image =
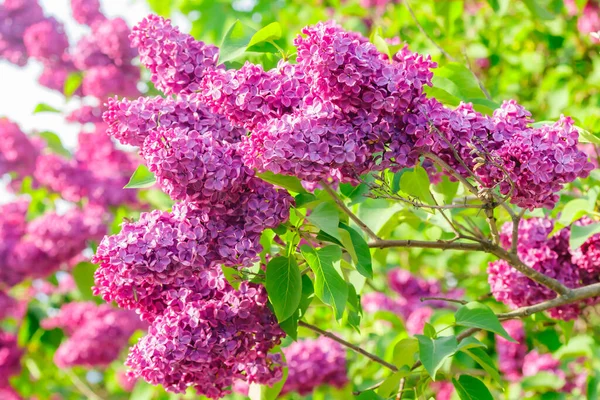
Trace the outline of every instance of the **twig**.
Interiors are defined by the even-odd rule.
[[[465,59],[467,68],[468,68],[473,76],[476,80],[480,88],[485,96],[488,100],[492,101],[492,98],[480,79],[473,69],[469,58],[465,48],[463,48],[462,52]]]
[[[455,62],[457,60],[444,50],[425,30],[419,22],[417,18],[409,4],[409,0],[405,0],[404,3],[412,18],[420,31],[448,60]]]
[[[71,380],[74,386],[84,395],[90,400],[104,400],[99,396],[90,388],[82,381],[81,381],[77,375],[73,373],[70,369],[64,369],[66,374]]]
[[[342,200],[332,188],[325,182],[321,180],[321,185],[325,191],[329,194],[338,206],[345,213],[370,237],[373,239],[378,240],[379,238],[369,227],[348,208]]]
[[[481,251],[485,251],[485,246],[481,243],[469,243],[453,241],[447,241],[443,240],[433,241],[407,240],[384,240],[380,239],[368,244],[370,248],[377,248],[381,249],[398,247],[413,248],[424,248],[448,250],[460,250]]]
[[[348,342],[345,340],[327,331],[320,329],[320,328],[302,321],[298,321],[298,325],[314,331],[321,335],[333,340],[347,347],[360,354],[361,354],[375,362],[380,364],[397,373],[398,369],[394,364],[389,363],[377,356],[373,354],[368,352],[360,347]]]
[[[514,217],[512,219],[513,226],[512,230],[511,253],[516,255],[517,253],[518,239],[519,235],[518,230],[520,222],[520,220],[524,214],[526,210],[522,209],[520,213]]]
[[[402,377],[400,381],[399,388],[397,393],[396,400],[402,400],[403,396],[404,389],[406,382],[406,377]]]
[[[468,301],[457,299],[448,298],[440,297],[421,297],[420,300],[421,302],[430,301],[440,301],[451,302],[460,304],[464,305],[469,303]]]

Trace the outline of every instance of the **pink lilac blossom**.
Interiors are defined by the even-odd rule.
[[[9,172],[14,172],[21,176],[25,176],[32,173],[35,165],[38,152],[37,146],[22,132],[18,125],[5,118],[0,118],[0,176]]]
[[[445,381],[439,382],[431,382],[431,388],[435,395],[435,400],[452,400],[455,390],[454,386],[451,382]]]
[[[1,384],[0,385],[0,398],[4,400],[23,400],[23,399],[12,387],[7,385],[5,386]]]
[[[75,123],[86,124],[90,123],[95,124],[99,124],[103,122],[102,115],[103,111],[103,107],[85,105],[74,110],[67,115],[66,119],[68,122]]]
[[[98,366],[105,366],[117,359],[120,353],[126,346],[132,333],[139,329],[146,329],[147,325],[142,322],[136,314],[129,311],[115,309],[106,304],[99,306],[91,302],[83,302],[81,303],[69,303],[63,306],[57,315],[42,322],[43,327],[47,329],[62,328],[69,337],[66,341],[61,344],[55,353],[54,360],[57,365],[62,368],[77,366],[93,367]]]
[[[169,391],[183,394],[190,385],[209,398],[219,398],[230,392],[229,388],[236,379],[264,384],[271,384],[281,379],[281,359],[279,355],[269,355],[268,351],[279,343],[284,334],[279,327],[274,316],[267,307],[267,296],[265,290],[260,286],[243,282],[238,291],[227,285],[211,297],[204,300],[193,300],[184,302],[180,310],[168,309],[152,323],[148,335],[143,337],[132,349],[125,364],[131,368],[131,377],[142,377],[152,384],[161,384]]]
[[[68,38],[61,23],[53,18],[48,18],[29,27],[24,33],[23,40],[29,56],[43,62],[50,63],[60,61],[69,46]]]
[[[199,89],[198,84],[207,69],[213,69],[217,66],[218,49],[214,46],[197,41],[191,36],[180,32],[177,28],[173,27],[170,21],[154,15],[150,15],[133,28],[130,38],[132,46],[138,48],[141,63],[151,71],[151,79],[155,86],[167,95],[173,94],[190,93]]]
[[[508,333],[517,343],[511,342],[501,337],[496,337],[496,351],[498,355],[498,361],[499,369],[502,373],[505,379],[512,382],[518,381],[522,376],[522,369],[523,361],[528,352],[522,320],[509,320],[502,324],[505,329]]]
[[[0,59],[5,59],[10,62],[23,67],[27,62],[28,57],[27,50],[23,41],[23,36],[28,27],[44,20],[44,16],[43,11],[37,0],[9,0],[0,5]]]
[[[580,33],[587,35],[596,32],[600,31],[600,4],[595,0],[588,0],[583,9],[581,14],[578,19],[577,24],[578,29]],[[597,43],[600,42],[598,38],[592,36],[592,40]]]
[[[19,374],[21,369],[20,361],[23,351],[18,347],[16,336],[4,331],[0,330],[0,387],[8,386],[8,381],[11,376]]]
[[[129,376],[126,371],[122,370],[123,371],[118,371],[115,375],[115,376],[120,387],[126,392],[132,392],[134,389],[136,385],[138,380]]]
[[[345,386],[348,382],[346,362],[346,351],[340,344],[324,337],[316,339],[306,339],[295,342],[283,349],[285,355],[288,368],[288,376],[281,393],[284,394],[291,392],[296,392],[303,396],[311,393],[313,390],[322,385],[326,385],[341,388]]]
[[[429,322],[433,314],[434,310],[429,307],[420,307],[413,311],[407,318],[405,323],[407,331],[410,335],[422,334],[424,329],[425,323]]]
[[[74,67],[71,62],[60,61],[62,62],[46,63],[37,81],[43,86],[61,93],[64,93],[65,84],[70,75],[76,71],[75,67]],[[76,95],[81,95],[81,88],[77,88],[74,93]]]
[[[15,299],[8,294],[1,290],[0,291],[0,320],[5,319],[3,318],[11,317],[15,316],[18,312],[19,305],[16,299]]]
[[[101,13],[100,8],[100,0],[71,0],[71,5],[73,17],[79,24],[87,25],[90,26],[97,22],[104,20],[105,16]]]
[[[111,59],[116,66],[121,66],[130,64],[137,52],[131,47],[129,39],[130,30],[126,22],[121,18],[107,19],[96,22],[92,27],[92,36],[97,44],[100,51]]]
[[[111,64],[109,65],[92,67],[85,72],[82,83],[82,94],[102,99],[113,95],[118,94],[129,97],[140,94],[137,88],[137,83],[140,78],[140,72],[138,68],[133,66],[118,67]]]
[[[585,270],[581,268],[572,261],[572,256],[569,250],[569,237],[570,233],[568,228],[562,229],[552,237],[548,237],[554,226],[554,222],[548,219],[540,218],[533,218],[528,220],[521,220],[519,226],[519,242],[517,248],[518,255],[525,264],[538,271],[559,281],[569,288],[576,288],[588,283],[598,282],[598,276],[588,277],[584,274]],[[555,292],[533,281],[513,268],[505,260],[497,260],[488,265],[488,279],[492,292],[497,300],[505,303],[514,308],[532,305],[555,297]],[[580,312],[581,304],[571,304],[548,310],[551,317],[567,320],[576,318]],[[512,236],[512,223],[507,223],[501,229],[501,244],[509,250]],[[586,304],[594,304],[599,300],[594,298],[588,300]]]

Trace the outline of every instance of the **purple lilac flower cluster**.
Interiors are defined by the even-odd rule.
[[[538,271],[559,281],[569,288],[574,288],[598,282],[600,277],[597,272],[600,268],[594,259],[598,238],[596,234],[585,242],[581,249],[571,253],[569,246],[570,228],[563,228],[552,237],[548,237],[554,228],[554,223],[551,219],[537,218],[520,221],[518,230],[519,234],[519,241],[517,247],[517,254],[525,264]],[[505,303],[514,308],[532,305],[555,297],[555,293],[546,287],[533,281],[515,269],[502,259],[490,263],[488,267],[488,279],[492,292],[497,300]],[[581,304],[570,304],[548,310],[551,317],[566,320],[575,319],[580,313]],[[507,249],[511,248],[512,230],[512,223],[507,223],[501,229],[501,244]],[[594,298],[585,301],[587,305],[596,304],[600,299]],[[584,220],[577,223],[589,223]]]
[[[137,330],[145,330],[147,327],[134,312],[115,309],[106,304],[99,306],[91,302],[73,302],[64,305],[56,316],[45,319],[42,323],[44,329],[62,328],[69,338],[59,346],[54,357],[55,364],[62,368],[77,366],[93,367],[100,366],[105,366],[117,359],[120,353],[126,346],[132,333]]]
[[[171,212],[155,211],[143,213],[137,222],[124,224],[119,234],[107,237],[101,242],[94,260],[97,264],[95,293],[125,308],[135,310],[151,324],[149,332],[131,351],[127,362],[132,377],[141,377],[152,384],[161,384],[170,391],[182,392],[191,385],[204,395],[217,399],[226,394],[235,380],[269,384],[281,378],[281,359],[268,353],[285,336],[267,305],[267,294],[261,285],[243,283],[236,291],[226,280],[220,268],[224,266],[239,268],[248,267],[258,260],[261,233],[287,220],[291,199],[289,195],[254,176],[254,171],[244,164],[240,144],[245,131],[204,105],[200,94],[191,93],[206,72],[216,68],[216,48],[196,42],[159,17],[150,17],[134,28],[130,38],[141,54],[141,60],[152,73],[154,84],[172,97],[129,100],[109,99],[104,117],[109,133],[123,144],[139,146],[141,155],[164,191],[177,201]]]
[[[85,211],[78,209],[70,210],[63,214],[48,213],[29,222],[25,221],[29,203],[22,201],[17,201],[0,206],[0,263],[3,267],[0,271],[0,283],[10,287],[20,282],[27,277],[44,277],[57,270],[64,264],[80,254],[87,246],[87,240],[100,238],[105,232],[105,220],[103,210],[89,206]]]
[[[34,171],[37,156],[39,152],[38,146],[23,133],[18,125],[5,118],[0,118],[0,176],[10,172],[13,172],[20,176],[30,175]]]
[[[561,368],[561,362],[550,354],[541,354],[536,350],[528,351],[523,324],[521,320],[511,320],[503,323],[504,327],[507,331],[518,343],[510,342],[502,338],[497,338],[496,349],[498,355],[499,369],[507,380],[514,382],[521,380],[524,377],[534,376],[543,371],[549,372],[558,378],[565,380],[565,385],[558,390],[564,393],[572,393],[575,391],[582,395],[586,394],[587,375],[584,371],[580,371],[580,367],[583,361],[581,358],[568,363],[566,371]]]
[[[565,6],[570,16],[578,16],[577,23],[577,27],[580,33],[587,35],[600,31],[600,3],[596,0],[589,0],[584,3],[581,11],[580,12],[578,3],[574,0],[564,0]],[[600,42],[599,38],[591,35],[591,40],[596,43]]]
[[[62,24],[52,17],[45,17],[42,9],[36,0],[9,0],[0,5],[0,57],[19,65],[25,65],[29,56],[42,63],[44,68],[39,80],[40,84],[57,91],[63,92],[67,78],[72,74],[78,73],[83,75],[82,85],[76,93],[103,99],[114,94],[133,96],[138,94],[137,83],[140,77],[139,69],[131,63],[136,54],[129,42],[130,29],[122,18],[107,19],[100,11],[98,0],[73,0],[71,4],[75,19],[82,24],[89,25],[91,32],[82,38],[73,49],[69,49],[69,41]]]
[[[8,317],[13,316],[17,313],[18,305],[18,301],[0,289],[0,321]]]
[[[425,323],[429,321],[433,313],[433,307],[438,308],[449,306],[446,302],[438,301],[430,301],[422,302],[420,298],[432,297],[460,298],[463,294],[461,290],[454,290],[444,293],[438,281],[432,279],[426,280],[413,275],[408,271],[398,268],[389,272],[388,276],[388,280],[390,287],[398,296],[392,298],[382,293],[374,292],[364,294],[361,298],[362,309],[367,312],[372,313],[379,311],[388,311],[396,314],[403,318],[408,332],[412,335],[422,333]]]
[[[18,346],[16,336],[0,330],[0,388],[10,388],[8,380],[11,376],[19,374],[21,370],[20,360],[23,352]]]

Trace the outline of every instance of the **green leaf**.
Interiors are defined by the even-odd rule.
[[[502,382],[501,381],[500,375],[496,366],[494,362],[488,354],[480,348],[471,348],[467,349],[462,349],[462,351],[472,357],[492,378],[498,382]]]
[[[486,305],[476,302],[471,302],[462,306],[461,306],[455,314],[456,324],[460,326],[477,328],[493,332],[510,341],[516,343],[516,341],[512,338],[510,336],[502,326],[493,311]]]
[[[240,20],[236,20],[227,31],[220,46],[218,63],[220,64],[237,59],[245,53],[249,43],[256,32],[255,30],[242,23]]]
[[[164,17],[169,17],[171,12],[172,2],[174,1],[170,0],[147,0],[148,4],[153,12]]]
[[[477,348],[481,347],[486,348],[487,346],[483,343],[477,339],[471,336],[462,340],[458,345],[457,351],[465,350],[473,348]]]
[[[261,173],[257,173],[256,175],[263,180],[272,184],[286,189],[292,192],[308,194],[308,193],[303,187],[300,180],[293,176],[289,176],[285,175],[275,174],[269,171]]]
[[[392,55],[388,44],[385,40],[381,35],[381,28],[378,28],[374,30],[370,38],[370,41],[374,44],[377,49],[377,50],[383,54],[387,55],[389,60],[392,60]]]
[[[399,387],[400,380],[410,374],[410,368],[405,366],[402,370],[393,373],[384,380],[376,391],[378,395],[384,398],[389,398],[392,394],[397,392]]]
[[[266,270],[266,288],[268,295],[277,317],[278,321],[284,321],[291,317],[298,308],[302,293],[302,278],[296,261],[294,257],[283,257],[279,256],[272,259],[268,264]]]
[[[282,32],[281,25],[277,22],[273,22],[256,32],[251,38],[247,46],[250,47],[259,43],[272,41],[282,38]]]
[[[482,381],[474,377],[466,375],[461,375],[457,381],[454,377],[452,380],[452,382],[461,400],[494,400],[489,390]]]
[[[314,287],[316,296],[326,304],[331,305],[335,311],[336,319],[340,319],[343,315],[344,310],[348,294],[348,287],[345,281],[334,268],[333,263],[341,258],[341,250],[337,245],[332,245],[316,250],[304,244],[301,248],[302,254],[315,275]]]
[[[32,114],[36,114],[41,112],[45,112],[60,113],[61,111],[45,103],[41,103],[37,104]]]
[[[444,90],[451,95],[461,100],[473,102],[476,99],[479,103],[486,98],[477,81],[473,74],[463,63],[451,62],[435,70],[432,82],[434,87]],[[487,101],[490,108],[496,108],[500,105],[496,103]]]
[[[324,202],[315,207],[307,218],[309,221],[329,235],[339,240],[341,240],[338,230],[339,222],[339,213],[337,208],[332,204],[328,202]]]
[[[373,276],[372,262],[370,249],[367,243],[360,233],[359,233],[354,229],[345,224],[339,223],[340,228],[348,232],[350,236],[350,244],[353,248],[356,258],[355,263],[358,272],[367,278],[372,278]],[[346,242],[344,244],[347,249]]]
[[[548,391],[553,390],[558,390],[562,388],[565,384],[565,380],[559,376],[554,373],[549,372],[545,371],[539,371],[536,375],[524,377],[521,382],[521,387],[525,390],[532,390],[540,392]]]
[[[150,188],[156,184],[156,178],[153,173],[149,171],[145,165],[140,165],[133,174],[127,184],[123,188],[130,189]]]
[[[68,75],[67,79],[65,81],[64,88],[63,92],[67,98],[71,97],[77,90],[80,86],[82,82],[83,78],[82,74],[78,72],[75,72]]]
[[[395,346],[393,352],[393,363],[399,368],[406,366],[412,367],[415,361],[414,359],[415,354],[419,351],[419,342],[414,338],[406,338],[399,341]]]
[[[77,264],[73,270],[72,275],[78,289],[82,296],[82,298],[86,300],[95,299],[91,288],[95,285],[94,278],[94,273],[96,269],[96,265],[88,262],[82,262]]]
[[[542,5],[541,5],[539,0],[522,0],[531,13],[536,17],[542,20],[552,20],[556,16],[549,11]]]
[[[234,269],[236,268],[227,267],[223,265],[221,268],[224,276],[227,281],[234,289],[238,290],[242,280],[240,275],[239,274],[238,270]]]
[[[48,131],[44,131],[37,134],[43,138],[46,142],[50,150],[55,153],[69,158],[71,157],[71,153],[64,147],[60,138],[56,133]]]
[[[431,338],[436,338],[437,334],[436,329],[429,323],[425,322],[423,330],[423,334],[428,337]]]
[[[442,200],[444,204],[450,204],[456,196],[459,186],[459,181],[454,182],[450,181],[448,177],[444,175],[439,183],[435,185],[432,185],[432,190],[437,193],[443,196]]]
[[[430,184],[429,178],[425,169],[419,166],[416,166],[413,171],[407,171],[403,173],[400,179],[400,188],[403,192],[416,198],[421,202],[428,204],[434,204],[433,198],[429,190]]]
[[[594,205],[585,199],[579,198],[580,199],[575,199],[568,202],[564,206],[559,219],[559,223],[565,226],[569,226],[572,222],[593,211]]]
[[[348,293],[347,306],[345,311],[347,319],[347,323],[352,327],[358,332],[360,323],[362,310],[360,301],[355,288],[352,284],[348,282]]]
[[[135,386],[129,398],[131,400],[149,400],[153,398],[155,391],[156,387],[149,384],[144,381],[139,380]]]
[[[571,231],[569,243],[572,251],[577,250],[587,239],[596,234],[600,232],[600,223],[594,223],[592,224],[583,226],[575,225],[576,224],[571,225]]]
[[[435,381],[435,376],[438,370],[446,359],[456,352],[458,344],[455,336],[450,336],[440,337],[435,340],[423,335],[415,335],[419,343],[419,357],[421,362],[433,380]]]
[[[297,331],[299,318],[299,310],[296,310],[293,315],[289,317],[289,318],[282,322],[278,322],[279,325],[284,332],[290,337],[294,340],[297,340]]]
[[[490,6],[496,13],[500,11],[500,5],[498,1],[499,0],[487,0],[487,1]]]
[[[318,201],[317,200],[316,196],[310,193],[300,193],[295,196],[295,206],[297,209],[306,208],[310,204],[316,201]]]

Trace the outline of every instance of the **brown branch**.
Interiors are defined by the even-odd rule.
[[[337,194],[325,181],[320,181],[321,185],[323,188],[330,196],[335,202],[341,210],[345,213],[371,238],[375,240],[379,240],[379,238],[376,233],[375,233],[347,207],[340,197]]]
[[[345,340],[327,331],[323,330],[316,326],[307,323],[303,321],[299,321],[297,325],[304,327],[313,331],[319,334],[335,341],[370,359],[375,362],[380,364],[397,373],[398,369],[395,365],[387,362],[374,354],[370,353],[358,346],[348,342]]]
[[[381,249],[398,247],[411,248],[427,248],[431,249],[454,250],[485,251],[485,245],[481,243],[469,243],[453,241],[447,241],[443,240],[433,241],[407,240],[386,240],[380,239],[369,243],[369,247]]]
[[[448,298],[440,297],[421,297],[420,300],[421,302],[430,301],[442,301],[456,303],[464,305],[469,303],[468,301],[457,299]]]

